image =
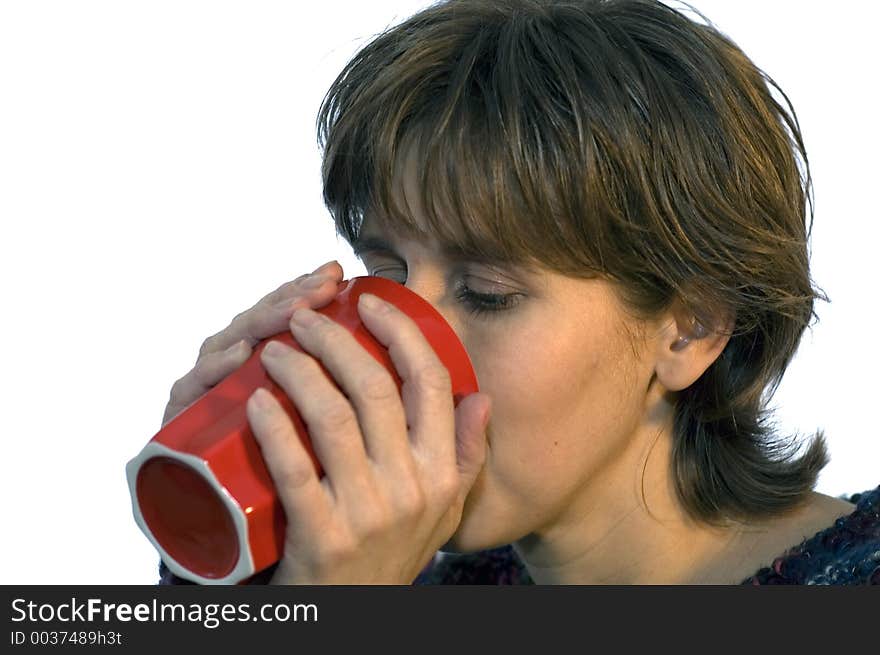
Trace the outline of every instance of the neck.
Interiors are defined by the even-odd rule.
[[[672,434],[672,405],[662,396],[652,407],[650,415],[658,418],[644,422],[612,466],[605,468],[602,477],[591,480],[576,492],[564,512],[542,528],[512,544],[536,584],[685,584],[708,583],[730,584],[740,582],[730,577],[739,575],[737,554],[745,547],[742,527],[717,528],[696,523],[685,514],[675,494],[670,473]]]

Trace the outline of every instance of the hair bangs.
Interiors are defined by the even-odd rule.
[[[445,251],[466,259],[531,267],[539,265],[583,277],[602,269],[601,240],[591,239],[600,213],[615,212],[605,194],[607,174],[585,144],[598,142],[582,112],[582,93],[574,76],[561,80],[542,72],[572,58],[564,45],[550,41],[528,21],[485,21],[485,17],[453,33],[443,33],[444,25],[437,25],[432,38],[409,42],[406,27],[397,27],[393,48],[382,34],[348,64],[328,93],[319,115],[320,139],[325,151],[323,169],[325,202],[341,235],[350,243],[356,242],[364,219],[403,236],[437,243]],[[404,194],[405,179],[413,180],[415,188]]]

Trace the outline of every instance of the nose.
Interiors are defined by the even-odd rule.
[[[451,289],[448,289],[442,271],[430,271],[424,270],[414,271],[411,267],[407,274],[405,286],[425,300],[437,311],[459,336],[461,337],[457,317],[454,311],[454,294]]]

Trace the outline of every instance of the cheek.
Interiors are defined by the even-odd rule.
[[[492,397],[493,407],[489,430],[490,456],[487,473],[496,491],[502,491],[513,502],[551,506],[561,499],[621,447],[623,433],[630,429],[627,415],[632,415],[633,387],[631,378],[626,375],[628,346],[602,325],[586,326],[580,324],[557,328],[552,335],[543,327],[514,330],[490,340],[476,340],[473,344],[473,358],[481,389]]]

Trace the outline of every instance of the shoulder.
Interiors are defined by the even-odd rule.
[[[841,499],[854,504],[854,511],[835,520],[833,524],[775,558],[771,566],[764,567],[742,582],[742,584],[798,584],[847,585],[880,584],[880,486],[873,489]]]
[[[440,584],[465,584],[488,585],[533,584],[524,565],[517,556],[512,546],[506,545],[498,548],[485,550],[467,554],[438,552],[413,583],[417,585]]]

